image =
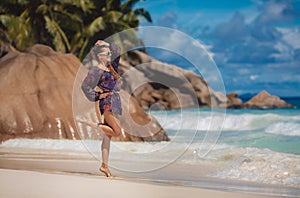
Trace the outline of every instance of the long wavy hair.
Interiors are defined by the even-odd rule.
[[[120,47],[114,43],[111,42],[109,47],[112,54],[111,57],[111,61],[107,66],[110,72],[116,80],[120,78],[120,73],[119,75],[118,69],[120,58]],[[102,48],[106,47],[108,46],[94,46],[93,49],[94,54],[95,52],[95,56],[98,60],[97,54],[101,52],[102,52]]]

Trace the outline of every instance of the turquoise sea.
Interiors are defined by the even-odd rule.
[[[226,144],[242,148],[250,147],[262,149],[266,148],[274,151],[300,155],[300,108],[282,109],[242,109],[212,110],[208,108],[203,108],[199,109],[190,109],[179,111],[154,111],[150,112],[153,116],[157,118],[169,135],[173,135],[180,130],[196,133],[195,141],[198,141],[215,126],[208,126],[213,118],[221,120],[218,124],[222,125],[220,130],[218,139],[216,145],[221,144]],[[168,122],[164,120],[168,118]],[[177,124],[181,124],[180,128]],[[299,102],[300,100],[295,101]]]
[[[194,167],[202,167],[208,173],[202,175],[231,181],[252,182],[258,185],[273,185],[278,186],[264,192],[282,196],[300,196],[300,107],[300,100],[295,99],[291,102],[296,108],[286,109],[214,109],[205,108],[197,109],[188,109],[180,111],[151,111],[150,113],[159,120],[170,136],[178,142],[183,144],[191,141],[186,152],[178,160]],[[281,187],[292,187],[292,189],[286,189]],[[200,177],[197,182],[203,181]],[[254,189],[247,189],[251,191]]]
[[[211,189],[215,189],[273,195],[278,197],[299,197],[300,193],[300,108],[282,109],[225,109],[196,108],[170,111],[149,111],[159,122],[169,135],[171,141],[167,142],[111,142],[110,166],[113,172],[122,177],[134,177],[161,183],[166,183]],[[83,155],[88,155],[101,162],[101,140],[97,139],[77,140],[59,140],[41,139],[37,140],[19,139],[13,139],[2,143],[1,148],[18,148],[35,149],[39,151],[65,153],[71,152],[72,156],[76,154],[80,159],[80,153],[88,153]],[[293,104],[299,104],[299,100],[294,100]]]
[[[257,110],[241,109],[239,110],[226,110],[226,119],[224,128],[221,133],[219,141],[220,142],[235,146],[244,148],[248,147],[259,148],[261,149],[266,148],[274,151],[300,155],[300,109],[284,109],[262,110]]]

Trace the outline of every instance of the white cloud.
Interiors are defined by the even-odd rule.
[[[252,75],[248,78],[250,78],[250,80],[254,81],[255,80],[260,76],[256,75]]]
[[[275,58],[277,62],[281,61],[285,62],[294,60],[293,59],[293,49],[291,49],[291,47],[284,42],[280,41],[279,41],[274,45],[274,49],[279,50],[275,53],[270,54],[270,57],[274,57]]]
[[[257,21],[258,23],[263,24],[269,24],[275,22],[281,22],[290,20],[290,19],[295,17],[295,14],[294,9],[290,1],[278,1],[272,0],[264,3],[261,7],[262,11],[260,16],[258,16]]]
[[[194,42],[192,42],[194,46],[204,49],[206,49],[204,50],[208,53],[207,54],[211,60],[213,60],[215,55],[211,50],[213,47],[212,45],[206,45],[202,43],[201,44],[198,40],[194,40]]]
[[[238,89],[244,86],[250,89],[259,89],[265,86],[274,86],[274,89],[278,89],[286,83],[295,83],[299,82],[300,34],[300,27],[295,26],[300,23],[296,21],[299,10],[293,2],[293,0],[252,0],[253,4],[238,10],[221,11],[214,9],[209,10],[204,8],[188,11],[169,9],[159,12],[162,14],[171,10],[176,15],[165,15],[164,21],[172,27],[178,24],[178,30],[186,32],[199,40],[205,39],[205,43],[209,43],[209,46],[202,45],[208,52],[208,56],[214,59],[222,72],[223,77],[226,81],[226,86]],[[184,56],[188,54],[198,60],[201,53],[195,51],[193,47],[190,47],[186,40],[181,40],[178,34],[165,34],[162,32],[158,31],[154,33],[145,33],[152,37],[154,42],[168,48],[176,48]],[[210,82],[216,81],[213,76],[205,75],[206,79]],[[202,68],[201,74],[209,71],[209,67]],[[207,63],[202,63],[199,65],[204,65]]]
[[[283,36],[282,39],[295,49],[300,49],[300,33],[299,28],[277,28],[278,31],[282,33]]]

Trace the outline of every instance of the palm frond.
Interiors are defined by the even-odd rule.
[[[49,7],[45,4],[42,4],[38,6],[36,10],[37,13],[40,13],[45,14],[47,12],[48,8]]]
[[[5,34],[11,44],[17,49],[22,51],[26,48],[38,42],[47,44],[62,52],[74,52],[78,56],[82,58],[89,50],[87,48],[91,47],[96,40],[102,38],[106,38],[118,32],[139,26],[139,17],[142,17],[151,22],[152,20],[150,14],[144,9],[134,9],[137,3],[144,0],[1,0],[0,7],[0,16],[1,14],[0,25],[1,29]],[[137,41],[136,35],[128,35],[127,40]],[[116,40],[121,41],[123,37]]]
[[[120,0],[106,0],[106,11],[115,10],[118,6],[119,8],[120,2]]]
[[[106,25],[102,16],[101,16],[99,17],[98,17],[94,20],[92,22],[87,28],[87,29],[86,33],[90,36],[94,35],[95,33],[105,29]]]
[[[120,6],[122,11],[132,10],[132,9],[134,6],[136,4],[142,0],[129,0],[125,2]]]
[[[28,42],[30,35],[30,30],[23,18],[17,17],[11,15],[7,15],[3,14],[5,15],[0,15],[0,21],[3,26],[7,28],[8,36],[9,34],[9,39],[10,43],[15,45],[16,48],[23,50],[27,47]]]
[[[47,16],[44,17],[46,22],[46,27],[49,32],[53,37],[53,42],[55,46],[56,50],[63,52],[66,52],[70,50],[70,45],[66,35],[65,34],[58,24],[53,20],[52,20]]]
[[[144,9],[142,8],[138,8],[140,9],[136,9],[134,12],[136,16],[140,16],[144,17],[147,21],[152,23],[152,19],[150,13]]]
[[[59,0],[59,2],[63,5],[68,5],[66,4],[72,5],[76,7],[80,8],[85,12],[95,7],[94,6],[94,5],[92,1],[90,0]]]
[[[105,21],[105,22],[112,23],[118,23],[119,19],[121,18],[123,14],[121,12],[117,11],[110,11],[106,13],[104,17],[103,15],[103,17]]]
[[[79,55],[78,55],[81,60],[83,59],[85,54],[87,50],[87,47],[90,41],[90,39],[86,39],[83,43],[81,49],[79,53]]]
[[[71,53],[75,53],[78,49],[80,49],[83,44],[84,40],[83,42],[83,38],[81,32],[77,32],[73,37],[70,43],[71,49],[70,48]]]

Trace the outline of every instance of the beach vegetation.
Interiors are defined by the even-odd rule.
[[[97,39],[104,39],[114,34],[127,29],[139,27],[141,17],[150,22],[152,21],[151,17],[148,11],[143,8],[135,8],[135,5],[141,0],[128,0],[126,1],[116,0],[28,0],[2,0],[0,7],[0,34],[1,56],[3,56],[4,51],[18,50],[23,51],[37,43],[48,45],[58,51],[64,53],[72,53],[81,59],[83,59]],[[129,40],[139,40],[134,31],[127,35]]]

